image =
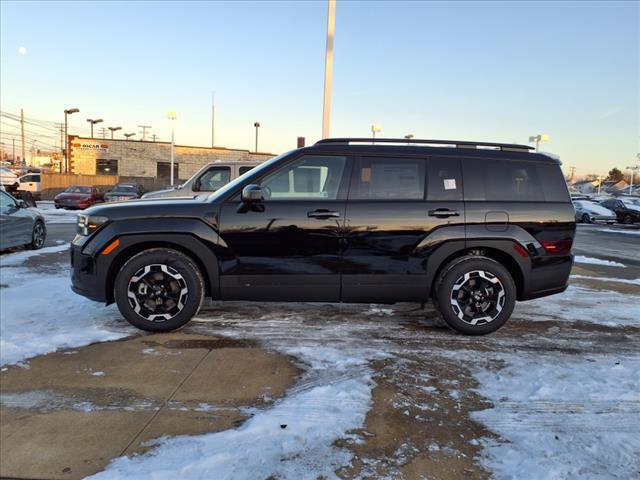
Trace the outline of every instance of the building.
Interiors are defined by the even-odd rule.
[[[171,146],[170,142],[159,142],[132,140],[108,139],[94,139],[70,135],[69,140],[69,171],[74,174],[95,175],[113,175],[124,177],[125,181],[137,181],[148,185],[153,182],[158,186],[169,183],[170,173]],[[174,173],[175,183],[179,183],[189,178],[205,164],[216,161],[253,160],[261,162],[272,158],[275,154],[265,153],[256,153],[245,150],[220,147],[200,147],[175,145]]]

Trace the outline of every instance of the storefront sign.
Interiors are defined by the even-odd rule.
[[[108,144],[100,143],[88,143],[85,142],[81,143],[74,143],[72,146],[81,150],[90,150],[94,151],[107,152],[109,147]]]

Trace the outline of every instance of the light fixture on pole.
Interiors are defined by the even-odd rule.
[[[102,123],[103,121],[103,119],[87,119],[86,121],[90,123],[91,125],[91,137],[93,140],[94,136],[94,125],[98,123]]]
[[[260,126],[261,126],[259,122],[255,122],[254,124],[255,130],[255,151],[257,154],[258,150],[258,130]]]
[[[124,136],[125,136],[127,140],[133,136],[137,135],[135,134],[137,133],[125,133]]]
[[[545,134],[537,134],[539,135],[531,136],[529,138],[529,142],[534,142],[536,146],[536,152],[540,151],[539,150],[539,146],[540,142],[547,141],[550,139],[549,135]]]
[[[116,127],[108,127],[108,128],[111,132],[111,140],[115,139],[114,138],[114,132],[122,129],[122,127],[118,127],[120,126]]]
[[[632,194],[635,172],[639,170],[640,170],[640,165],[636,166],[628,166],[625,168],[631,171],[630,176],[629,194]]]
[[[414,138],[414,134],[408,134],[404,136],[405,139],[410,140]],[[408,144],[410,143],[409,141]]]
[[[168,112],[167,117],[171,122],[171,145],[170,168],[170,185],[173,186],[174,184],[174,173],[175,151],[175,121],[177,117],[176,112]]]
[[[377,124],[373,124],[371,127],[372,137],[374,140],[376,137],[376,133],[378,133],[382,131],[382,127],[381,126]]]
[[[64,128],[65,136],[65,173],[68,173],[69,165],[68,133],[68,118],[67,120],[68,115],[81,111],[77,108],[73,108],[64,110],[65,120]]]

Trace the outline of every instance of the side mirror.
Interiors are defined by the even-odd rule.
[[[28,208],[28,204],[23,200],[17,200],[17,204],[18,208]]]
[[[199,178],[194,181],[192,189],[194,191],[200,191],[201,189],[201,182],[200,178]],[[179,185],[175,188],[178,189],[179,189],[183,186]]]
[[[263,199],[262,189],[260,185],[254,184],[249,184],[243,188],[241,194],[241,198],[242,202],[251,204],[260,203]]]

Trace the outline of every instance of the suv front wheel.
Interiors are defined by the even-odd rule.
[[[514,309],[516,298],[516,289],[513,279],[507,269],[493,259],[479,256],[466,256],[453,261],[443,268],[435,283],[432,298],[435,305],[445,323],[451,328],[459,332],[470,335],[479,335],[491,333],[500,328],[510,317]]]
[[[204,290],[204,282],[200,270],[191,258],[177,251],[163,248],[153,248],[139,253],[127,261],[120,270],[115,281],[115,299],[119,310],[127,321],[138,328],[149,331],[159,332],[175,330],[188,322],[199,310],[203,300]]]

